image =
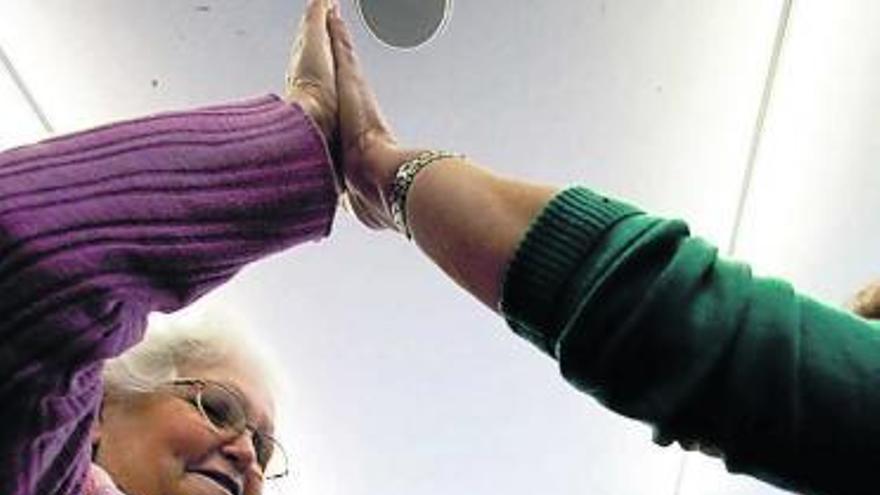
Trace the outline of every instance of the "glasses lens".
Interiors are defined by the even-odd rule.
[[[238,434],[243,432],[248,428],[246,412],[239,398],[235,393],[216,383],[207,382],[201,391],[200,400],[201,407],[206,417],[217,429]],[[265,479],[281,478],[288,474],[288,461],[285,451],[273,437],[255,430],[252,433],[252,439],[258,463],[263,469]]]
[[[200,400],[199,404],[206,417],[212,425],[221,430],[225,430],[238,433],[244,431],[246,422],[246,417],[244,409],[238,399],[232,392],[217,384],[207,383],[201,391]]]
[[[283,478],[289,475],[289,471],[288,459],[285,451],[275,439],[267,435],[259,433],[254,433],[254,439],[259,463],[264,469],[264,478],[268,480]]]

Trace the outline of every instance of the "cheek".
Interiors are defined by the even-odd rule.
[[[200,462],[211,453],[216,443],[216,435],[205,424],[199,413],[186,406],[165,416],[162,439],[169,451],[183,467]]]
[[[161,431],[161,435],[157,435],[157,440],[161,445],[163,457],[159,470],[159,483],[161,495],[185,495],[196,492],[201,493],[202,482],[194,477],[188,470],[205,462],[216,450],[217,444],[215,434],[210,429],[206,428],[200,415],[184,409],[179,409],[173,414],[168,414],[161,427],[156,429]]]
[[[146,473],[155,480],[152,486],[158,486],[161,494],[178,493],[181,483],[185,484],[188,468],[200,462],[208,456],[214,447],[214,439],[213,432],[206,428],[200,415],[184,403],[176,404],[162,404],[148,420],[141,423],[142,435],[138,435],[146,445],[145,453],[142,449],[139,454],[148,458],[139,460],[139,465],[154,472]]]
[[[213,434],[202,422],[201,416],[186,403],[163,401],[145,401],[128,408],[115,409],[103,427],[99,463],[110,472],[115,481],[127,492],[148,495],[163,495],[183,493],[180,489],[186,475],[186,468],[196,463],[211,451]]]

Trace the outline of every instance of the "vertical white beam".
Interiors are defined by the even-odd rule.
[[[794,0],[783,0],[773,44],[765,78],[762,94],[757,113],[739,197],[731,234],[726,252],[728,256],[735,256],[746,205],[754,176],[755,165],[762,143],[767,115],[773,98],[779,66],[789,27]],[[688,457],[695,454],[683,451],[673,495],[682,495],[683,483],[686,473]]]
[[[27,105],[39,122],[47,134],[54,134],[54,129],[49,120],[18,72],[2,46],[0,46],[0,63],[5,69],[9,77],[17,90],[24,99]]]
[[[0,113],[0,150],[27,143],[36,141],[47,136],[48,129],[41,121],[23,94],[20,86],[10,72],[6,62],[5,54],[0,53],[3,58],[3,64],[0,68]]]
[[[775,39],[765,81],[762,97],[757,115],[741,191],[734,221],[734,225],[727,252],[731,256],[735,254],[745,208],[754,175],[754,169],[764,134],[765,122],[774,91],[780,60],[788,29],[793,4],[793,0],[784,0],[781,11]]]

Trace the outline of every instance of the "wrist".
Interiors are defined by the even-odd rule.
[[[316,97],[303,90],[292,90],[285,96],[285,100],[290,104],[295,104],[299,106],[316,127],[327,144],[328,149],[332,149],[333,143],[336,133],[336,122],[335,115],[330,115],[324,109]]]
[[[415,157],[406,161],[398,168],[393,181],[389,198],[391,217],[396,230],[404,234],[407,238],[412,239],[412,234],[407,216],[407,201],[411,187],[422,170],[429,167],[436,162],[452,158],[461,159],[462,155],[445,151],[434,150],[421,152]]]
[[[399,147],[396,143],[388,142],[377,146],[369,153],[369,157],[365,162],[372,165],[365,170],[368,175],[367,181],[382,199],[386,212],[390,214],[390,203],[391,193],[397,172],[401,165],[417,156],[425,150],[417,149],[407,149]]]
[[[334,185],[337,194],[342,194],[344,191],[344,180],[341,169],[339,168],[340,164],[337,159],[335,143],[337,135],[335,126],[336,122],[335,118],[329,118],[324,117],[325,112],[321,110],[322,108],[313,97],[307,94],[293,90],[286,93],[284,100],[289,104],[298,106],[303,112],[316,130],[325,144],[325,146],[333,173]]]
[[[381,190],[384,196],[390,193],[396,174],[400,166],[407,161],[417,156],[423,150],[406,149],[400,148],[394,144],[379,152],[381,157],[374,162],[377,165],[372,172],[371,182],[377,190]]]

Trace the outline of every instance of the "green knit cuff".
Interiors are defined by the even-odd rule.
[[[598,195],[583,187],[572,187],[558,194],[537,217],[529,228],[506,272],[502,288],[501,310],[511,328],[518,334],[552,356],[555,342],[561,330],[558,326],[561,297],[569,281],[606,231],[622,219],[642,212],[633,206]]]

